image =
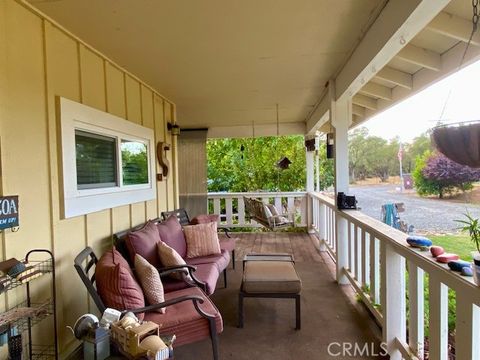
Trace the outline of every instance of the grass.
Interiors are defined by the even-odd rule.
[[[458,254],[462,260],[471,261],[473,260],[471,254],[472,251],[476,251],[476,247],[467,234],[461,233],[462,234],[446,235],[442,235],[428,236],[432,241],[434,245],[440,246],[444,248],[445,252]]]

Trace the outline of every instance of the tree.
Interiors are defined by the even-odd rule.
[[[334,181],[334,168],[333,159],[328,159],[326,155],[326,142],[321,143],[318,151],[319,157],[319,161],[320,165],[318,170],[320,177],[320,190],[324,190],[333,185]]]
[[[438,195],[441,199],[446,194],[458,189],[464,192],[471,189],[473,182],[480,180],[480,169],[474,169],[467,166],[461,165],[449,159],[442,154],[437,152],[433,153],[427,150],[422,157],[418,158],[413,176],[416,189],[420,195],[426,195],[433,194]]]
[[[415,161],[417,157],[421,156],[428,150],[433,150],[430,137],[430,134],[426,132],[414,138],[411,144],[406,144],[404,148],[403,167],[406,173],[411,173],[415,166]]]
[[[471,190],[473,186],[472,183],[476,181],[480,180],[480,170],[471,168],[471,167],[459,164],[451,160],[442,154],[437,152],[432,155],[427,161],[423,173],[426,178],[436,181],[443,187],[447,188],[451,187],[460,189],[464,192],[467,190]]]
[[[296,191],[305,189],[306,173],[306,164],[304,142],[303,136],[283,136],[281,137],[269,137],[233,139],[215,139],[207,141],[208,175],[208,191],[218,191],[245,192],[262,190],[267,191]],[[282,155],[288,157],[292,163],[287,170],[279,170],[276,165]]]

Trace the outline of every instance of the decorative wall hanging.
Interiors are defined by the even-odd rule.
[[[10,196],[0,197],[0,230],[5,229],[12,228],[12,232],[18,230],[19,222],[19,210],[18,195],[14,196]]]
[[[169,172],[169,168],[170,166],[166,153],[170,148],[170,144],[165,143],[160,141],[157,145],[157,157],[159,164],[162,169],[162,174],[157,174],[157,180],[159,181],[166,180],[168,176]]]

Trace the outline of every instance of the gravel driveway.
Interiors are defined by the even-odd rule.
[[[412,193],[401,193],[396,190],[396,185],[373,185],[369,186],[350,186],[350,193],[355,195],[358,201],[358,205],[364,213],[374,218],[381,220],[381,205],[388,203],[404,202],[406,211],[399,214],[401,219],[407,222],[408,225],[413,224],[416,231],[442,232],[449,233],[458,231],[459,224],[454,221],[456,219],[462,219],[462,214],[468,211],[473,217],[480,217],[480,204],[475,204],[447,201],[436,199],[427,199],[418,197]]]

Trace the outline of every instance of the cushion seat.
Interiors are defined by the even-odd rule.
[[[189,258],[185,259],[187,264],[195,266],[202,264],[215,264],[219,272],[223,271],[228,265],[230,261],[230,253],[226,250],[221,250],[221,254],[218,254],[193,258]]]
[[[195,277],[206,284],[206,293],[209,295],[213,294],[215,290],[218,277],[219,277],[220,272],[215,264],[208,263],[206,264],[200,264],[196,265],[197,269],[194,274]]]
[[[300,280],[292,262],[278,261],[253,261],[248,263],[247,261],[243,277],[242,290],[247,293],[255,293],[259,294],[264,293],[279,293],[296,294],[301,291],[301,280]]]
[[[192,301],[185,301],[168,307],[165,314],[150,312],[145,314],[145,320],[152,321],[161,325],[160,330],[160,334],[164,335],[175,334],[177,338],[175,342],[176,346],[201,340],[209,336],[208,320],[204,318],[196,311]],[[182,296],[193,295],[197,295],[201,296],[205,299],[204,303],[199,305],[200,309],[209,314],[215,315],[216,329],[218,333],[223,332],[223,322],[220,313],[216,307],[202,290],[196,287],[192,287],[165,294],[166,300],[174,299]]]

